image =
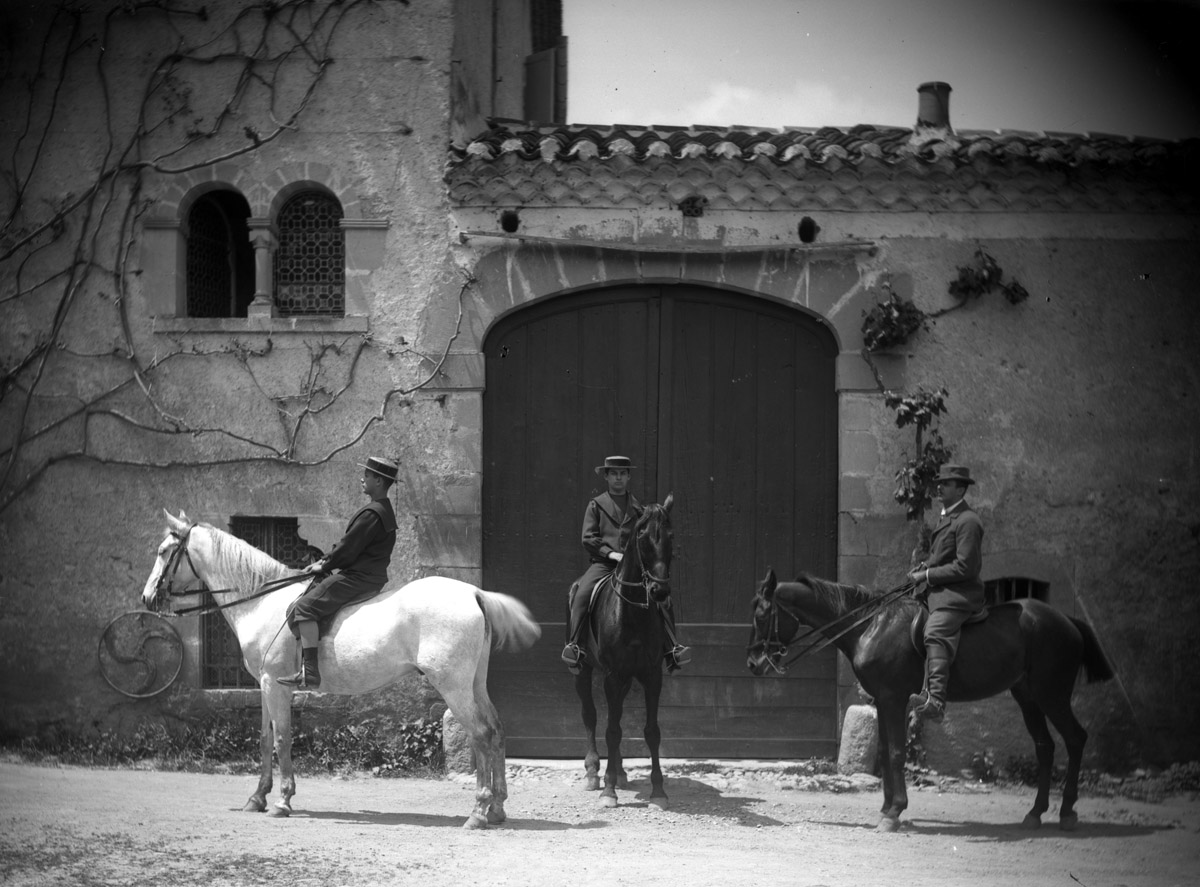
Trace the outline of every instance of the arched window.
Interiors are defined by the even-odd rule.
[[[282,208],[277,219],[278,241],[274,269],[276,310],[280,316],[345,316],[345,254],[344,233],[339,224],[343,216],[342,208],[335,198],[319,191],[306,191],[293,196]]]
[[[1032,598],[1044,602],[1048,600],[1049,590],[1049,584],[1038,580],[1020,577],[1004,577],[985,582],[985,594],[987,606],[992,606],[1022,598]]]
[[[213,191],[198,197],[189,212],[187,230],[186,271],[187,288],[186,311],[188,317],[202,318],[245,317],[254,295],[254,257],[246,220],[250,214],[249,205],[243,196],[233,191]]]

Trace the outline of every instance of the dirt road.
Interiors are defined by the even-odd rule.
[[[913,791],[906,824],[897,835],[873,832],[882,797],[869,779],[857,788],[835,778],[822,781],[730,764],[708,773],[680,762],[666,766],[671,808],[662,812],[646,804],[649,786],[645,768],[630,768],[632,785],[617,809],[604,809],[580,785],[578,763],[510,762],[508,823],[479,832],[461,829],[473,800],[473,778],[301,777],[291,819],[239,812],[254,783],[253,777],[46,767],[0,762],[0,882],[17,887],[32,885],[289,885],[538,885],[702,887],[750,884],[797,885],[1024,887],[1159,887],[1200,884],[1200,801],[1178,797],[1154,805],[1125,799],[1083,798],[1078,805],[1081,822],[1076,832],[1060,832],[1053,817],[1037,832],[1018,827],[1032,797],[1027,790]]]

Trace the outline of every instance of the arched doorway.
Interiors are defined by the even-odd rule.
[[[543,640],[528,654],[493,656],[490,684],[505,723],[510,755],[573,756],[580,753],[580,717],[571,679],[558,657],[563,642],[566,590],[587,564],[579,537],[585,503],[605,488],[592,469],[606,454],[628,454],[637,466],[631,490],[645,503],[675,494],[675,605],[684,640],[695,649],[693,665],[665,681],[662,716],[664,756],[803,757],[836,753],[836,669],[832,649],[804,663],[782,680],[753,678],[744,666],[753,583],[772,565],[785,576],[799,569],[836,576],[837,448],[834,337],[820,322],[788,306],[753,297],[689,285],[640,285],[600,289],[538,303],[498,321],[485,340],[486,386],[483,402],[483,586],[523,598],[543,624]],[[629,756],[640,755],[640,695],[634,690],[625,719]]]

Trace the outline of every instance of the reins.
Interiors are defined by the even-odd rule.
[[[179,539],[179,544],[168,561],[163,573],[167,586],[165,590],[166,597],[184,597],[203,593],[216,594],[237,591],[237,588],[184,590],[176,591],[174,587],[175,578],[182,561],[186,558],[193,575],[199,578],[188,549],[189,536],[197,524],[192,524]],[[178,616],[197,614],[204,615],[216,612],[248,602],[264,596],[280,588],[297,581],[306,574],[297,574],[263,582],[251,595],[223,604],[213,600],[195,606],[169,610],[169,615]],[[161,594],[163,579],[160,577],[158,587]]]
[[[657,584],[665,585],[669,588],[670,583],[669,576],[663,581],[651,576],[645,566],[641,548],[640,539],[635,528],[632,545],[636,552],[638,569],[642,577],[640,581],[632,581],[622,578],[616,570],[612,575],[614,582],[614,590],[620,599],[626,603],[644,609],[649,609],[652,602],[651,587]],[[639,587],[643,588],[645,595],[644,602],[631,599],[622,592],[622,587]]]
[[[865,611],[863,615],[831,637],[825,637],[821,640],[810,644],[781,664],[768,655],[767,662],[777,673],[782,674],[793,664],[806,654],[818,652],[831,645],[853,630],[872,619],[887,606],[910,593],[917,583],[907,581],[838,616],[823,626],[809,628],[786,644],[779,640],[778,614],[781,609],[801,625],[805,622],[799,615],[781,603],[776,595],[772,602],[771,636],[763,640],[764,647],[774,646],[782,649],[781,656],[786,654],[788,646],[831,628],[843,620]]]

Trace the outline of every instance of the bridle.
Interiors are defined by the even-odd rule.
[[[655,576],[646,568],[642,552],[642,534],[635,529],[633,544],[636,553],[638,569],[641,575],[641,580],[626,580],[617,573],[613,573],[614,589],[619,597],[626,603],[647,610],[658,598],[664,599],[670,596],[670,585],[669,566],[667,576],[662,578]],[[626,595],[623,588],[642,587],[644,592],[644,599],[639,601]]]
[[[199,579],[199,575],[191,558],[188,544],[192,530],[197,526],[193,522],[182,535],[172,531],[172,535],[178,540],[178,544],[170,556],[156,583],[153,603],[156,611],[161,612],[164,601],[174,597],[184,597],[208,592],[214,594],[237,590],[232,588],[225,589],[185,588],[175,590],[174,585],[176,576],[183,561],[186,560],[193,576]],[[296,583],[300,575],[291,575],[262,583],[253,594],[225,603],[220,603],[211,599],[199,605],[177,609],[169,609],[169,615],[176,616],[214,613],[259,598],[286,585]]]
[[[747,652],[751,656],[761,651],[763,657],[772,670],[781,675],[793,664],[804,655],[817,652],[831,645],[856,628],[871,620],[885,607],[911,592],[917,583],[908,581],[836,617],[824,626],[810,627],[802,633],[793,635],[789,642],[783,642],[779,622],[779,612],[784,612],[795,622],[797,633],[804,622],[800,615],[782,604],[776,594],[767,604],[770,609],[769,631],[765,637],[748,645]],[[859,614],[864,614],[832,636],[810,643],[785,662],[778,661],[787,656],[789,645],[808,638]]]
[[[181,565],[185,558],[194,577],[199,578],[198,573],[191,559],[188,544],[190,535],[196,524],[192,523],[182,535],[172,531],[177,543],[155,585],[155,593],[152,603],[156,611],[161,611],[164,603],[168,602],[171,597],[179,597],[202,593],[203,589],[186,589],[175,591],[175,580]],[[170,610],[171,615],[178,615],[176,611]]]

